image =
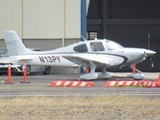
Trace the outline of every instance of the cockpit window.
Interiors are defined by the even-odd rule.
[[[104,47],[102,43],[103,42],[91,42],[90,45],[92,51],[104,51]]]
[[[106,41],[106,46],[107,44],[108,49],[112,50],[118,48],[123,48],[123,46],[115,42],[111,41]]]
[[[80,52],[88,52],[88,50],[86,44],[82,44],[77,46],[76,45],[73,49],[75,50],[73,51]]]

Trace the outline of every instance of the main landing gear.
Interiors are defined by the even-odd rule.
[[[106,67],[102,67],[101,71],[102,70],[103,71],[99,73],[95,73],[95,70],[97,66],[91,61],[89,61],[90,65],[90,73],[86,73],[80,76],[80,79],[91,80],[100,78],[101,79],[107,79],[111,77],[113,75],[109,72],[106,72]]]

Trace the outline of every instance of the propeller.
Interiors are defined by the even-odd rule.
[[[150,33],[148,33],[148,48],[150,51]],[[151,63],[151,66],[154,67],[153,61],[150,55],[149,58],[149,59]]]
[[[151,66],[154,67],[153,61],[151,57],[149,55],[149,59],[151,62]]]

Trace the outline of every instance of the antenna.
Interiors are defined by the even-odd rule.
[[[84,41],[88,41],[79,33],[78,33]]]

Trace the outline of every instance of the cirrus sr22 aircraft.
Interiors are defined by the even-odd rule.
[[[105,79],[112,77],[112,74],[106,69],[113,67],[119,66],[121,67],[128,66],[132,69],[136,71],[137,72],[133,74],[129,74],[128,76],[134,79],[142,79],[144,78],[144,74],[139,70],[132,67],[132,64],[136,64],[155,54],[156,52],[151,50],[140,48],[130,48],[124,47],[121,45],[113,41],[105,39],[100,39],[80,41],[80,42],[72,44],[71,45],[52,50],[44,51],[32,51],[26,48],[19,37],[15,31],[9,30],[4,30],[3,33],[10,58],[13,59],[21,61],[22,65],[24,60],[26,60],[27,64],[34,65],[45,65],[54,66],[75,67],[83,67],[85,70],[88,66],[90,68],[90,72],[85,74],[80,75],[80,78],[83,79],[89,80],[94,79],[102,79],[107,78]],[[100,67],[102,72],[98,73],[95,72],[96,67]]]

